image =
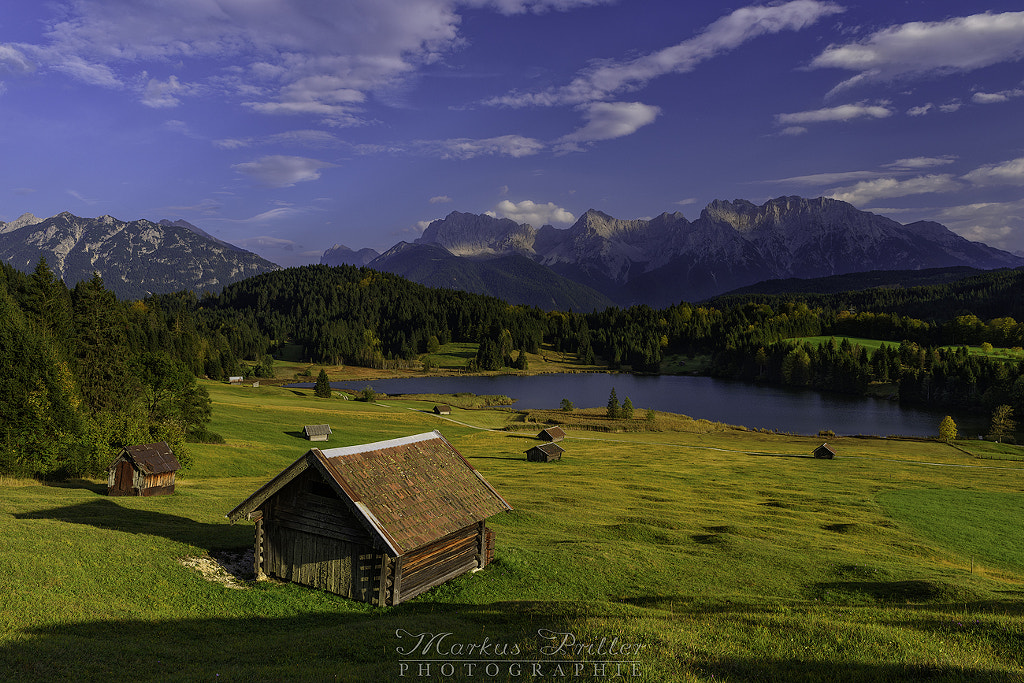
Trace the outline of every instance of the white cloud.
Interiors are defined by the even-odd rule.
[[[997,164],[985,165],[966,174],[962,177],[974,184],[983,186],[998,185],[1024,185],[1024,157]]]
[[[983,104],[1002,103],[1018,97],[1024,96],[1024,89],[1017,88],[993,93],[976,92],[972,97],[972,101],[978,104]]]
[[[805,134],[808,132],[808,128],[801,126],[789,126],[780,131],[780,135],[793,136],[797,136]]]
[[[923,105],[915,107],[908,109],[906,113],[910,116],[922,116],[927,114],[934,108],[933,104],[929,102]]]
[[[486,214],[498,218],[508,218],[520,224],[525,223],[538,227],[547,224],[567,224],[572,223],[576,220],[572,213],[550,202],[541,205],[530,200],[525,200],[518,203],[503,199],[492,211],[487,211]]]
[[[436,196],[432,197],[428,200],[430,204],[449,203],[452,201],[451,197],[444,195]]]
[[[11,44],[0,44],[0,70],[6,71],[17,74],[29,73],[35,69],[35,65],[19,50]]]
[[[950,102],[939,106],[940,111],[944,113],[952,113],[957,111],[963,106],[961,101],[957,100],[954,100]]]
[[[935,218],[955,232],[966,238],[1001,248],[1008,249],[1020,248],[1019,236],[1024,228],[1024,200],[1009,202],[986,202],[940,208],[935,213]],[[1018,237],[1016,241],[1010,239]]]
[[[884,165],[887,168],[899,170],[919,170],[947,165],[955,162],[958,157],[951,155],[945,155],[940,157],[918,157],[901,159]]]
[[[516,135],[507,135],[482,139],[460,138],[433,141],[423,140],[417,141],[414,146],[420,152],[446,159],[470,159],[482,156],[509,156],[516,158],[534,155],[545,149],[545,144],[535,139]]]
[[[262,184],[272,187],[288,187],[300,182],[310,181],[320,179],[321,169],[333,166],[334,164],[304,157],[279,155],[272,155],[263,157],[255,161],[236,164],[231,167],[252,177]]]
[[[876,32],[863,41],[830,46],[812,61],[811,68],[838,68],[858,72],[855,76],[839,84],[833,91],[872,81],[886,81],[906,77],[971,71],[1003,62],[1019,61],[1024,55],[1024,12],[1010,12],[995,14],[987,12],[938,22],[913,22],[886,28]]]
[[[152,108],[169,108],[178,106],[181,102],[177,95],[185,95],[191,92],[191,86],[180,83],[176,76],[171,75],[166,82],[162,82],[156,79],[150,79],[145,88],[141,102],[145,105]]]
[[[858,182],[852,186],[834,189],[828,196],[860,207],[879,198],[891,198],[922,194],[953,192],[963,189],[963,185],[950,174],[933,174],[902,180],[895,178],[880,178]]]
[[[648,105],[638,102],[598,102],[581,106],[587,123],[581,128],[557,140],[558,149],[566,151],[579,149],[579,144],[628,136],[636,132],[639,128],[653,123],[661,111],[659,107]]]
[[[892,110],[885,106],[879,105],[871,105],[863,103],[849,104],[801,112],[776,114],[776,122],[781,125],[797,125],[826,122],[845,122],[860,118],[870,118],[877,119],[889,117],[893,114]]]
[[[774,184],[782,184],[808,186],[808,187],[831,185],[869,178],[875,178],[880,174],[875,171],[849,171],[845,172],[839,172],[812,174],[767,181],[766,182]]]
[[[558,11],[564,11],[578,7],[596,6],[613,2],[615,0],[468,0],[466,4],[472,6],[490,6],[503,14],[510,15],[528,13],[541,14],[551,10]]]
[[[607,99],[618,93],[636,90],[655,78],[666,75],[691,72],[701,63],[733,49],[754,38],[787,30],[799,31],[827,16],[842,12],[843,8],[836,3],[813,0],[793,0],[784,4],[769,6],[751,6],[738,9],[712,23],[700,34],[675,45],[632,60],[619,62],[603,61],[584,71],[568,85],[535,93],[515,92],[488,100],[487,104],[514,107],[572,105]]]

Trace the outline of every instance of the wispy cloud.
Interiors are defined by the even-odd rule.
[[[306,157],[279,155],[270,155],[251,162],[247,162],[233,165],[232,168],[253,178],[262,184],[271,187],[288,187],[300,182],[314,181],[320,178],[322,169],[334,166],[334,164]]]
[[[963,178],[974,184],[983,186],[1000,185],[1015,185],[1024,186],[1024,157],[1022,157],[1001,163],[982,166],[964,175]]]
[[[533,138],[516,135],[507,135],[490,138],[477,139],[467,138],[456,138],[441,140],[418,140],[411,146],[416,152],[446,159],[470,159],[483,156],[508,156],[516,158],[538,154],[545,149],[546,144]]]
[[[686,73],[694,70],[703,62],[734,49],[759,36],[804,29],[822,18],[842,12],[843,8],[836,3],[811,0],[793,0],[784,4],[743,7],[717,20],[696,36],[672,46],[634,59],[623,61],[600,61],[582,72],[566,86],[531,93],[515,91],[486,101],[489,105],[514,107],[575,105],[608,99],[621,93],[637,90],[656,78],[670,74]]]
[[[638,102],[598,102],[581,106],[586,123],[583,127],[557,140],[555,144],[557,151],[579,151],[584,144],[627,136],[633,134],[640,128],[653,123],[661,111],[659,107],[648,105]]]
[[[431,197],[428,201],[431,204],[450,203],[452,200],[450,196],[443,195]]]
[[[884,178],[862,181],[852,186],[835,189],[829,197],[860,206],[879,199],[943,192],[953,192],[963,189],[963,184],[955,179],[952,174],[932,174],[906,179]]]
[[[861,118],[876,119],[886,118],[893,115],[893,110],[882,104],[868,104],[862,102],[799,112],[776,114],[776,122],[782,126],[801,125],[828,122],[846,122]]]
[[[898,170],[919,170],[948,165],[954,163],[958,158],[953,155],[945,155],[938,157],[917,157],[900,159],[884,165],[883,167]]]
[[[969,72],[999,63],[1018,61],[1024,56],[1024,12],[1009,12],[997,14],[987,12],[935,22],[912,22],[885,28],[860,41],[830,46],[811,62],[811,68],[837,68],[857,72],[854,76],[842,82],[833,89],[833,93],[858,84],[956,72]]]
[[[145,88],[141,100],[142,104],[152,108],[169,108],[176,107],[181,104],[180,97],[191,93],[195,91],[195,87],[188,84],[181,83],[176,76],[171,75],[166,81],[150,78]]]

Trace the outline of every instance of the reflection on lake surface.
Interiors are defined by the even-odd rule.
[[[628,396],[639,412],[649,408],[727,423],[804,434],[815,434],[820,430],[833,430],[838,436],[855,434],[922,436],[936,435],[943,413],[903,407],[894,401],[770,387],[704,377],[666,375],[644,376],[625,374],[585,373],[524,376],[515,375],[389,379],[357,382],[332,382],[333,388],[359,390],[368,385],[378,392],[389,394],[412,393],[468,393],[505,395],[517,400],[513,407],[557,409],[565,397],[578,408],[605,407],[613,387],[621,403]]]

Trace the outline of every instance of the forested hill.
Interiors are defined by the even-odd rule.
[[[877,271],[852,281],[850,276],[809,280],[784,280],[748,288],[718,297],[707,302],[710,306],[725,307],[753,303],[776,305],[784,301],[802,301],[810,306],[841,310],[882,312],[917,318],[936,324],[945,323],[958,316],[973,315],[982,318],[1012,317],[1019,320],[1024,318],[1024,269],[1003,269],[987,271],[957,268],[895,273]],[[862,284],[876,282],[867,288]],[[919,283],[916,287],[905,285]]]
[[[318,362],[383,367],[384,360],[411,360],[424,351],[432,337],[441,345],[450,341],[478,341],[495,330],[509,330],[515,348],[536,351],[544,335],[543,313],[538,309],[512,305],[489,296],[423,286],[390,274],[352,266],[313,265],[260,275],[229,286],[218,296],[204,299],[199,311],[205,316],[222,319],[251,321],[272,346],[289,342],[303,346],[303,355]]]
[[[644,305],[583,314],[512,305],[493,297],[422,286],[390,274],[349,266],[308,266],[258,275],[200,299],[188,292],[120,302],[97,275],[69,290],[42,261],[30,275],[0,263],[0,425],[0,473],[96,477],[125,445],[163,440],[187,456],[186,441],[207,438],[210,403],[196,377],[224,380],[228,375],[273,376],[274,354],[288,345],[313,364],[422,368],[421,356],[449,341],[477,344],[473,369],[525,368],[527,355],[548,347],[591,368],[596,362],[612,370],[659,372],[666,355],[701,355],[710,374],[739,379],[860,394],[874,381],[898,388],[900,401],[981,411],[1005,404],[1024,414],[1024,312],[1024,271],[994,271],[948,284],[917,288],[882,288],[830,295],[733,297],[711,304],[680,303],[657,310]],[[795,342],[793,338],[825,335],[861,337],[890,342],[870,352],[860,344]],[[941,346],[950,344],[1010,347],[1008,361]]]

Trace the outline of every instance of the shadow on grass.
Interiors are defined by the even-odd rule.
[[[506,602],[483,605],[412,602],[392,608],[377,608],[314,591],[263,584],[240,595],[250,600],[246,617],[147,620],[143,619],[102,620],[28,628],[0,647],[0,667],[11,680],[28,681],[187,681],[210,680],[281,681],[389,681],[410,678],[441,681],[521,681],[534,679],[509,673],[511,664],[529,672],[531,660],[540,659],[547,671],[571,656],[541,656],[541,648],[552,645],[540,632],[571,633],[577,612],[571,603]],[[281,608],[277,600],[295,605],[296,599],[309,601],[306,612],[287,616],[260,616],[267,611]],[[483,671],[490,661],[496,662],[490,676]],[[486,650],[469,651],[472,644],[488,646]]]
[[[307,439],[303,431],[285,431],[284,434],[288,436],[296,438],[301,440],[306,441]]]
[[[124,507],[106,497],[65,507],[14,514],[14,518],[22,520],[45,519],[92,526],[97,528],[128,533],[160,536],[174,541],[208,549],[238,547],[252,542],[252,528],[248,525],[217,524],[198,522],[189,518],[154,510]]]
[[[108,487],[106,483],[99,483],[82,479],[69,479],[58,481],[44,481],[44,486],[58,488],[73,489],[88,490],[94,493],[105,495],[107,494]]]

